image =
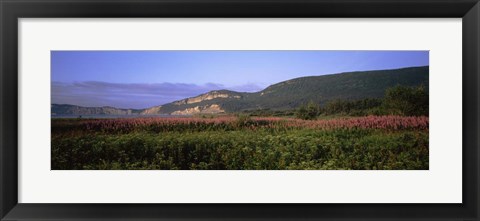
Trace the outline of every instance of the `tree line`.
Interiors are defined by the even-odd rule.
[[[369,98],[358,100],[334,100],[329,102],[323,106],[311,101],[307,104],[305,104],[296,109],[295,114],[297,118],[308,120],[315,119],[320,116],[337,115],[359,116],[372,115],[389,115],[412,116],[429,116],[429,98],[427,90],[424,86],[413,87],[399,86],[395,86],[386,90],[384,98]]]

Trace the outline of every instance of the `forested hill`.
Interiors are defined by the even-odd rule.
[[[198,112],[215,106],[216,111],[235,112],[246,110],[264,109],[279,110],[293,109],[310,101],[312,101],[321,105],[329,101],[338,99],[353,100],[368,98],[379,98],[383,96],[386,89],[397,85],[408,86],[415,86],[424,85],[428,91],[429,79],[429,66],[387,70],[355,72],[316,76],[303,77],[289,80],[272,85],[261,91],[254,93],[242,93],[224,90],[222,91],[213,91],[196,97],[183,100],[164,105],[159,108],[163,113],[171,113],[177,111],[177,113]],[[192,102],[184,102],[188,100],[192,100]],[[200,99],[203,97],[209,99]]]

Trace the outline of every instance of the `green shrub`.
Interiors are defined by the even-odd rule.
[[[383,104],[384,108],[389,114],[411,116],[429,116],[429,98],[428,93],[423,86],[417,87],[413,87],[397,86],[392,88],[387,89]]]
[[[319,105],[315,104],[314,102],[310,101],[307,105],[303,105],[298,108],[295,114],[297,118],[303,119],[306,120],[312,120],[316,118],[320,113],[320,109]]]

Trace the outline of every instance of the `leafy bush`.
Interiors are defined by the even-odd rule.
[[[386,111],[390,114],[409,116],[428,116],[429,112],[429,98],[428,94],[426,90],[423,86],[415,87],[396,86],[392,88],[387,89],[383,104]]]
[[[252,124],[252,121],[249,115],[239,114],[237,117],[236,121],[235,123],[237,127],[244,127],[249,125]]]
[[[312,120],[316,118],[320,113],[320,109],[319,105],[315,104],[315,103],[311,101],[306,105],[304,105],[300,106],[296,112],[296,117],[301,119],[308,120]]]

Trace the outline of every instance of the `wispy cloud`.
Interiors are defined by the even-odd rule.
[[[70,104],[84,106],[110,106],[122,108],[144,108],[163,104],[208,92],[212,90],[216,90],[225,89],[243,92],[254,92],[264,89],[253,83],[231,87],[227,87],[221,84],[210,83],[201,85],[193,84],[171,83],[132,84],[112,83],[94,81],[67,83],[54,81],[51,88],[52,96],[52,103],[61,104]]]

